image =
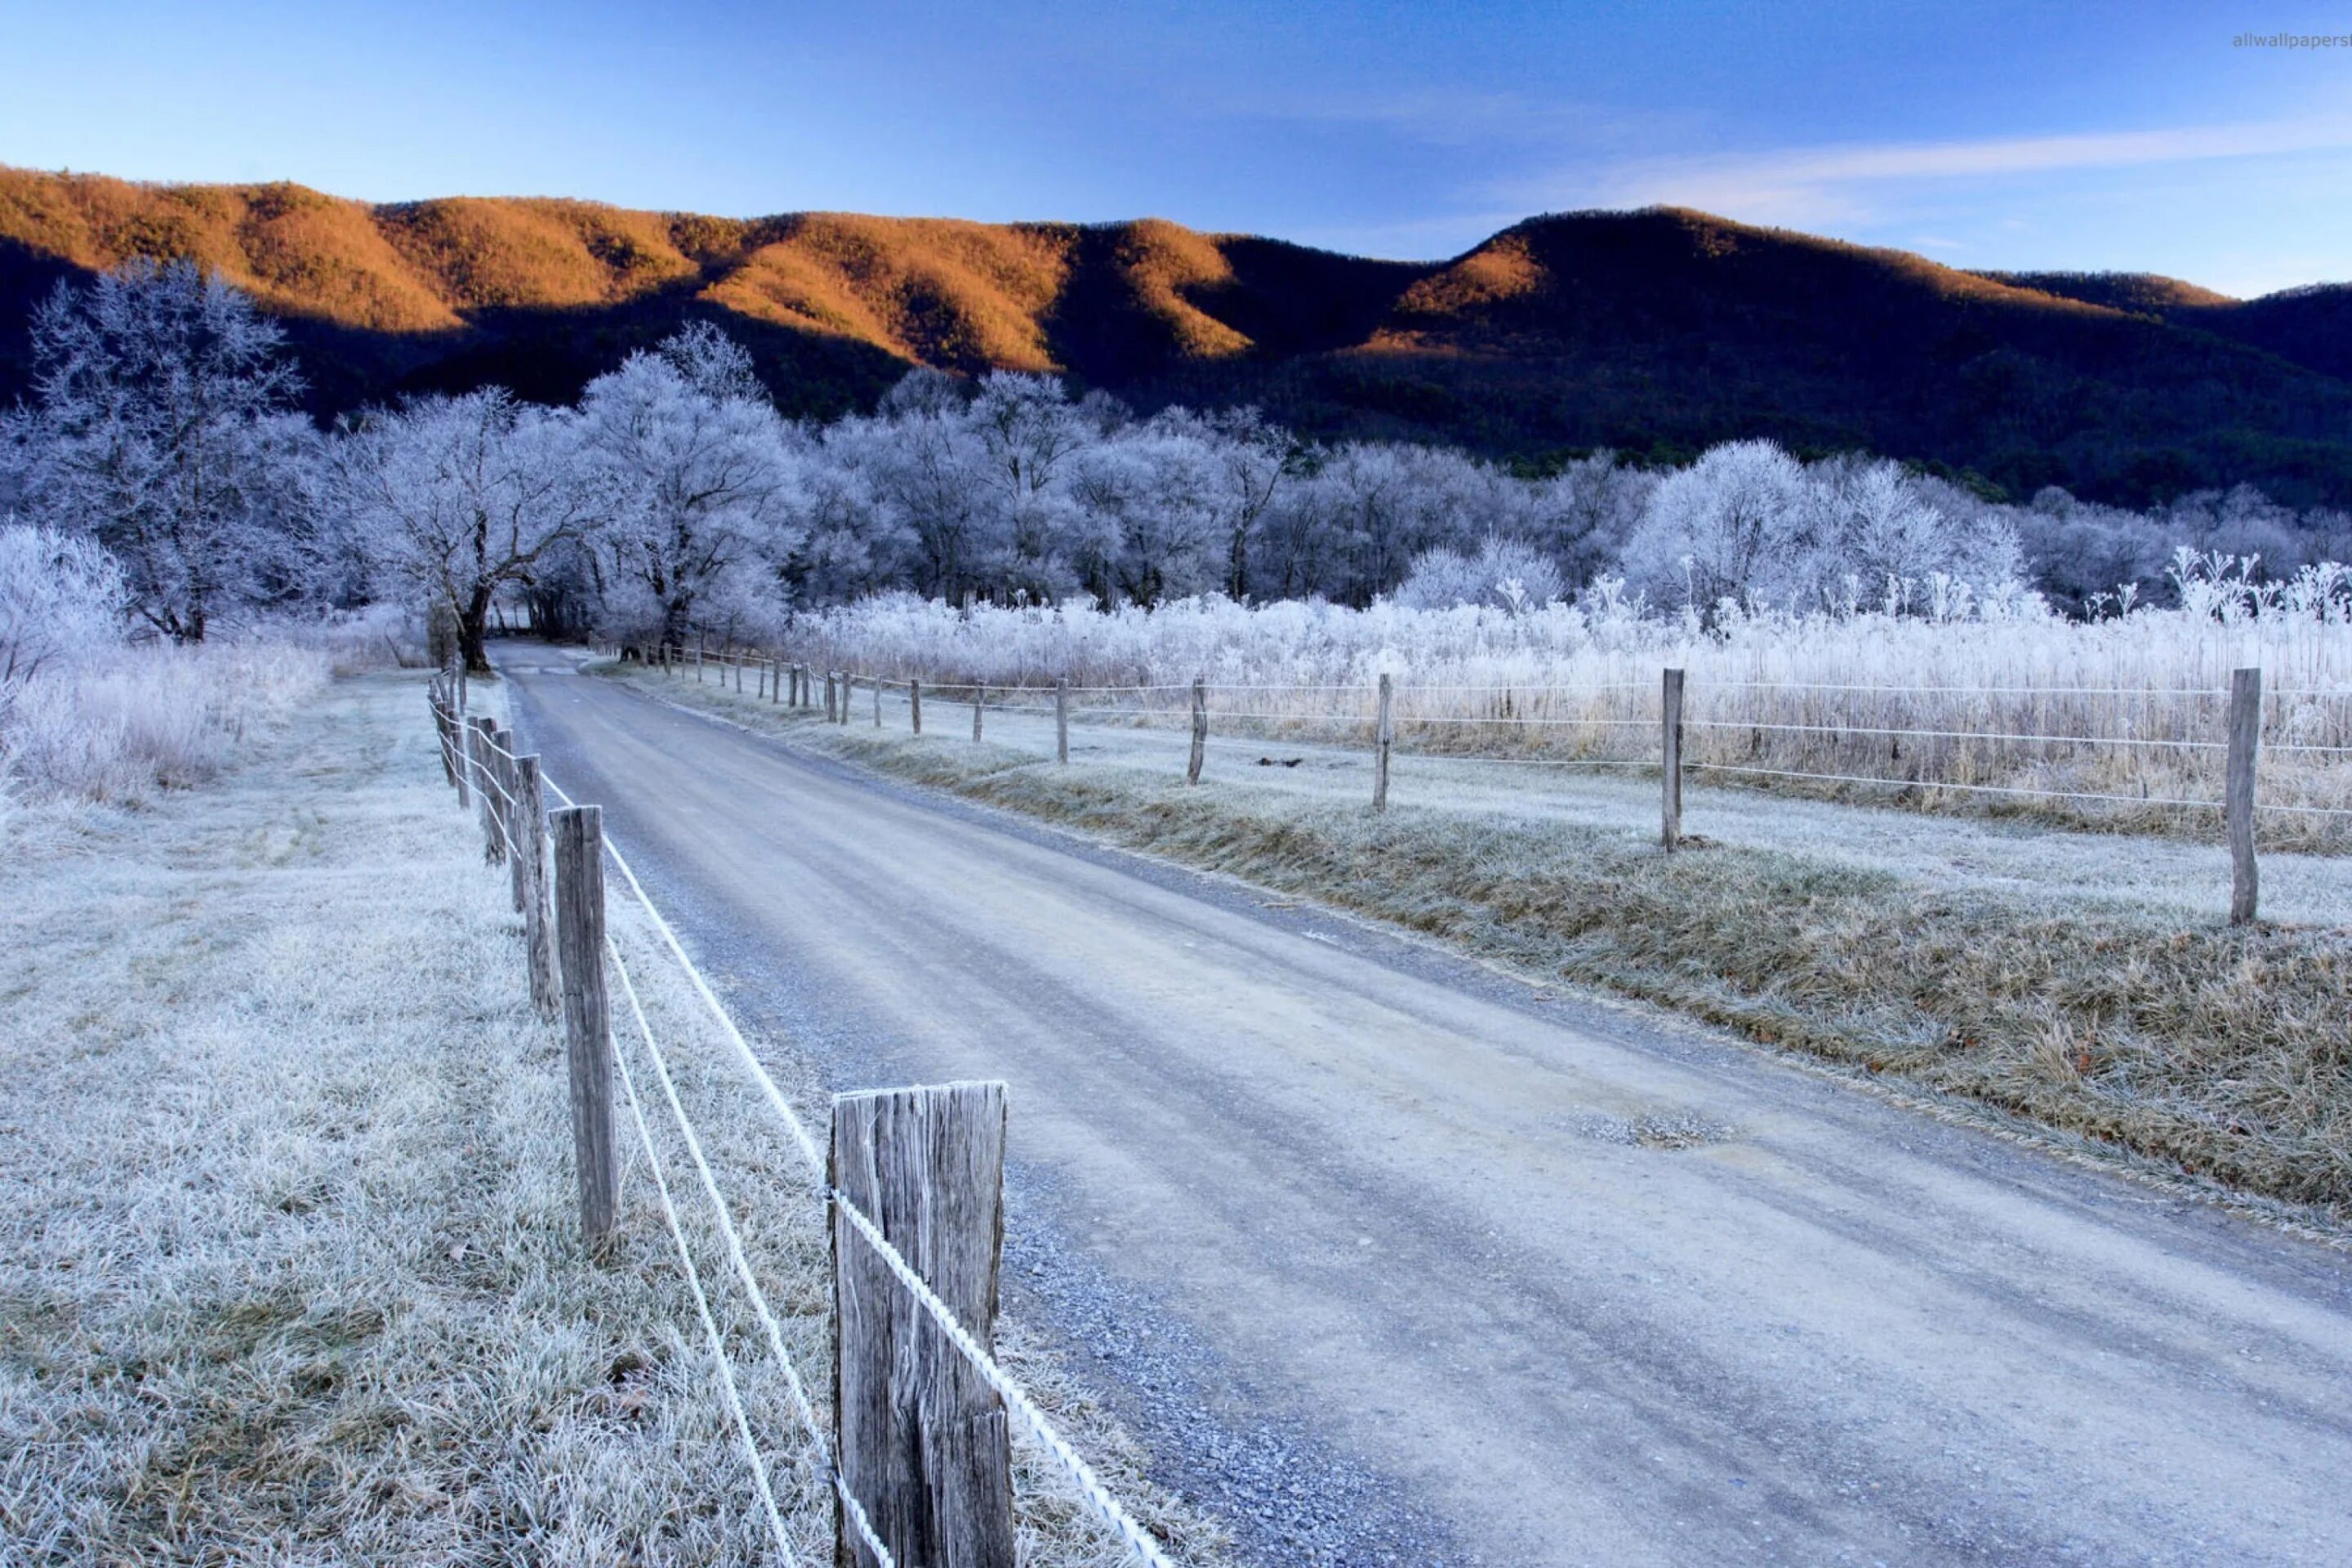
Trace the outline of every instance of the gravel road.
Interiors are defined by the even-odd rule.
[[[1262,1563],[2343,1563],[2352,1545],[2352,1259],[2217,1211],[1900,1107],[1699,1030],[1570,994],[1540,992],[1365,927],[871,778],[572,672],[567,657],[524,648],[506,654],[519,731],[574,796],[593,802],[748,1022],[793,1039],[839,1085],[996,1076],[1011,1085],[1010,1300],[1156,1451],[1163,1476],[1234,1525],[1244,1557]]]

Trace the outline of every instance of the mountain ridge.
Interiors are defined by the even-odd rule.
[[[1604,443],[1664,458],[1731,436],[1767,435],[1809,449],[1854,446],[1985,478],[2013,493],[2053,481],[2117,500],[2248,478],[2299,500],[2352,503],[2352,289],[2325,286],[2241,300],[2156,275],[1964,272],[1923,257],[1666,208],[1530,217],[1444,261],[1389,262],[1148,218],[1093,226],[803,213],[744,219],[635,210],[567,199],[460,197],[370,205],[288,184],[175,186],[0,167],[0,398],[26,385],[26,310],[51,286],[138,256],[195,259],[249,289],[287,324],[322,416],[393,395],[498,381],[552,401],[687,319],[712,318],[744,338],[787,412],[824,416],[866,405],[910,365],[1059,372],[1139,403],[1253,401],[1313,434],[1450,440],[1522,461]]]

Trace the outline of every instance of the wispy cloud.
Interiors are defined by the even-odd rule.
[[[2352,148],[2352,116],[2327,116],[2279,121],[2031,137],[1829,145],[1736,153],[1621,160],[1512,185],[1497,194],[1526,205],[1637,205],[1654,203],[1685,205],[1769,221],[1801,224],[1868,218],[1889,188],[2003,176],[2297,154]]]

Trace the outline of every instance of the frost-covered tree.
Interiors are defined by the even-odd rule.
[[[786,558],[783,573],[796,605],[834,605],[906,585],[915,573],[917,537],[902,512],[886,503],[868,468],[856,459],[863,422],[850,421],[816,435],[795,431],[792,447],[800,479],[790,509],[801,542]]]
[[[1154,419],[1076,454],[1068,467],[1068,494],[1084,521],[1078,530],[1080,571],[1092,593],[1106,605],[1126,601],[1147,606],[1213,590],[1223,581],[1231,497],[1216,445],[1195,422],[1182,416]]]
[[[1614,571],[1659,479],[1654,474],[1619,460],[1615,453],[1604,449],[1570,463],[1556,475],[1527,485],[1528,535],[1556,563],[1566,583],[1580,587],[1604,573]]]
[[[282,352],[283,333],[239,290],[192,263],[136,260],[83,284],[62,283],[31,321],[36,404],[12,443],[26,507],[39,521],[95,537],[124,564],[133,611],[157,630],[183,641],[200,641],[221,613],[299,594],[310,584],[310,480],[318,452],[315,432],[289,405],[300,382]]]
[[[340,441],[330,484],[336,514],[379,585],[446,606],[455,620],[461,652],[470,668],[487,668],[485,641],[491,607],[503,590],[530,587],[555,552],[587,537],[605,515],[605,497],[582,451],[579,416],[520,403],[502,388],[488,387],[460,396],[424,398],[396,409],[373,411],[354,422]]]
[[[1997,517],[1956,515],[1938,503],[1937,496],[1892,461],[1848,457],[1812,464],[1806,475],[1815,513],[1811,595],[1822,605],[1879,606],[1900,614],[1921,607],[1937,580],[1964,582],[1981,591],[2018,581],[2022,564],[2013,528]]]
[[[1238,602],[1246,602],[1254,590],[1251,576],[1251,548],[1261,522],[1298,466],[1299,445],[1287,430],[1265,421],[1255,406],[1200,416],[1180,408],[1164,412],[1157,421],[1172,427],[1192,425],[1213,455],[1214,478],[1213,502],[1225,540],[1225,593]]]
[[[1814,521],[1801,467],[1773,442],[1744,441],[1712,447],[1689,468],[1664,478],[1652,493],[1643,519],[1629,540],[1622,566],[1631,583],[1656,602],[1685,605],[1709,616],[1726,603],[1745,608],[1765,602],[1780,602],[1811,574]]]
[[[588,467],[600,480],[609,515],[597,548],[604,626],[614,635],[657,638],[665,647],[680,647],[696,632],[730,636],[764,627],[782,611],[783,567],[805,536],[794,516],[799,474],[785,426],[751,374],[748,353],[713,328],[697,323],[591,383],[581,400],[582,436]]]
[[[1554,603],[1563,596],[1564,585],[1559,567],[1546,553],[1521,541],[1490,535],[1472,553],[1450,547],[1433,548],[1417,556],[1393,598],[1406,608],[1444,609],[1464,605],[1504,609],[1516,615]]]

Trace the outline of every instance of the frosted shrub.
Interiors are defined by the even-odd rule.
[[[120,563],[98,543],[49,528],[11,523],[0,527],[0,713],[4,713],[10,693],[46,667],[115,643],[120,638],[126,590]]]
[[[1517,612],[1548,605],[1562,597],[1563,586],[1559,567],[1546,554],[1520,542],[1489,535],[1474,555],[1441,547],[1424,552],[1416,558],[1394,597],[1399,605],[1414,609],[1444,609],[1460,605],[1486,606]]]

